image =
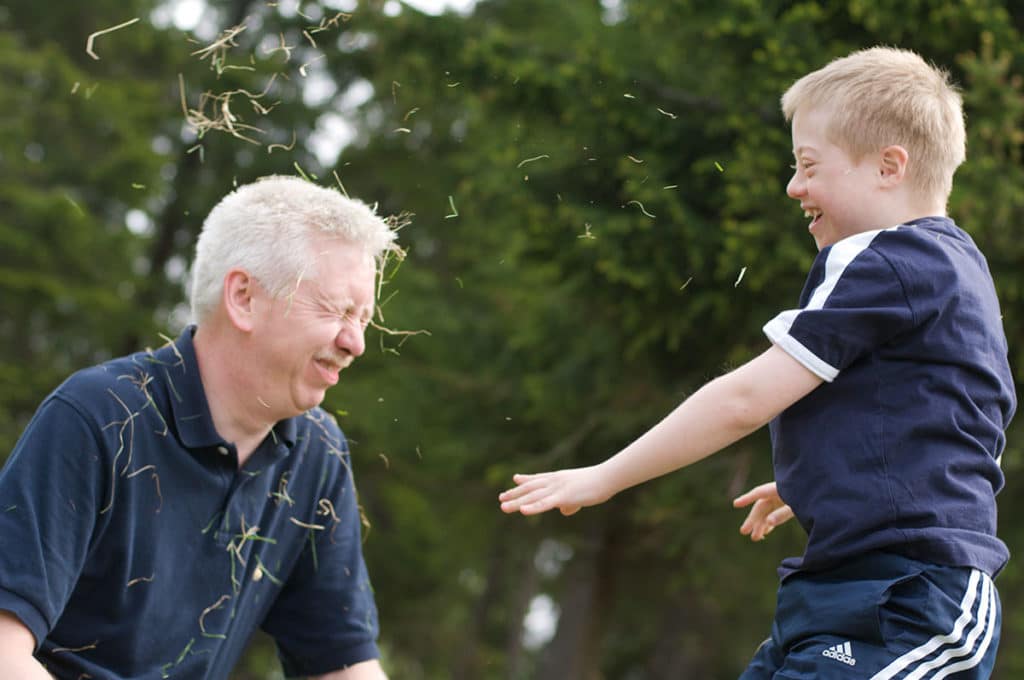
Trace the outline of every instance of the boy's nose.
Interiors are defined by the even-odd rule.
[[[786,189],[787,194],[790,198],[799,199],[804,193],[805,185],[802,179],[799,179],[797,174],[794,174],[788,183]]]

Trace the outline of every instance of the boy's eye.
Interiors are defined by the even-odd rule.
[[[813,168],[815,163],[808,161],[801,160],[794,164],[790,166],[794,171],[802,171],[806,176],[810,177]]]

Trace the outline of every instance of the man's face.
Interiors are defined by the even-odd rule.
[[[826,131],[830,115],[826,107],[806,110],[798,109],[792,120],[792,136],[795,160],[794,174],[787,186],[787,194],[798,202],[811,221],[808,228],[819,250],[849,236],[868,230],[892,225],[874,223],[873,212],[875,194],[873,190],[878,184],[879,172],[872,153],[857,162],[842,149],[829,141]]]
[[[340,372],[365,351],[364,331],[373,314],[375,286],[375,262],[359,247],[338,239],[315,240],[316,275],[313,279],[296,279],[294,290],[282,297],[274,299],[260,286],[258,296],[257,323],[253,335],[254,345],[261,356],[253,357],[253,368],[261,372],[256,382],[259,386],[258,403],[266,407],[272,421],[297,415],[321,404],[327,389],[338,382]]]

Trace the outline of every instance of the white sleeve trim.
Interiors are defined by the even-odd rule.
[[[790,335],[788,331],[791,325],[791,321],[787,321],[784,317],[792,312],[795,317],[796,310],[790,310],[779,315],[764,326],[763,330],[767,337],[775,344],[817,376],[827,382],[831,382],[839,375],[839,370],[821,359],[805,346]]]
[[[848,266],[865,250],[880,233],[899,229],[898,225],[890,228],[862,232],[841,240],[832,246],[825,264],[825,277],[812,293],[805,308],[783,311],[764,326],[763,331],[770,340],[819,377],[828,382],[832,382],[838,375],[839,370],[820,358],[809,349],[789,334],[790,329],[801,311],[822,309]]]

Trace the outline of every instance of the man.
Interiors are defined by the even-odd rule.
[[[0,678],[227,678],[258,625],[275,639],[286,675],[343,680],[384,679],[379,660],[377,614],[361,551],[360,520],[346,442],[335,421],[318,407],[340,372],[365,351],[364,331],[373,314],[377,265],[396,247],[394,230],[362,203],[297,178],[269,177],[235,190],[211,211],[200,234],[193,268],[192,313],[197,323],[160,349],[117,359],[74,374],[41,404],[0,476]]]

